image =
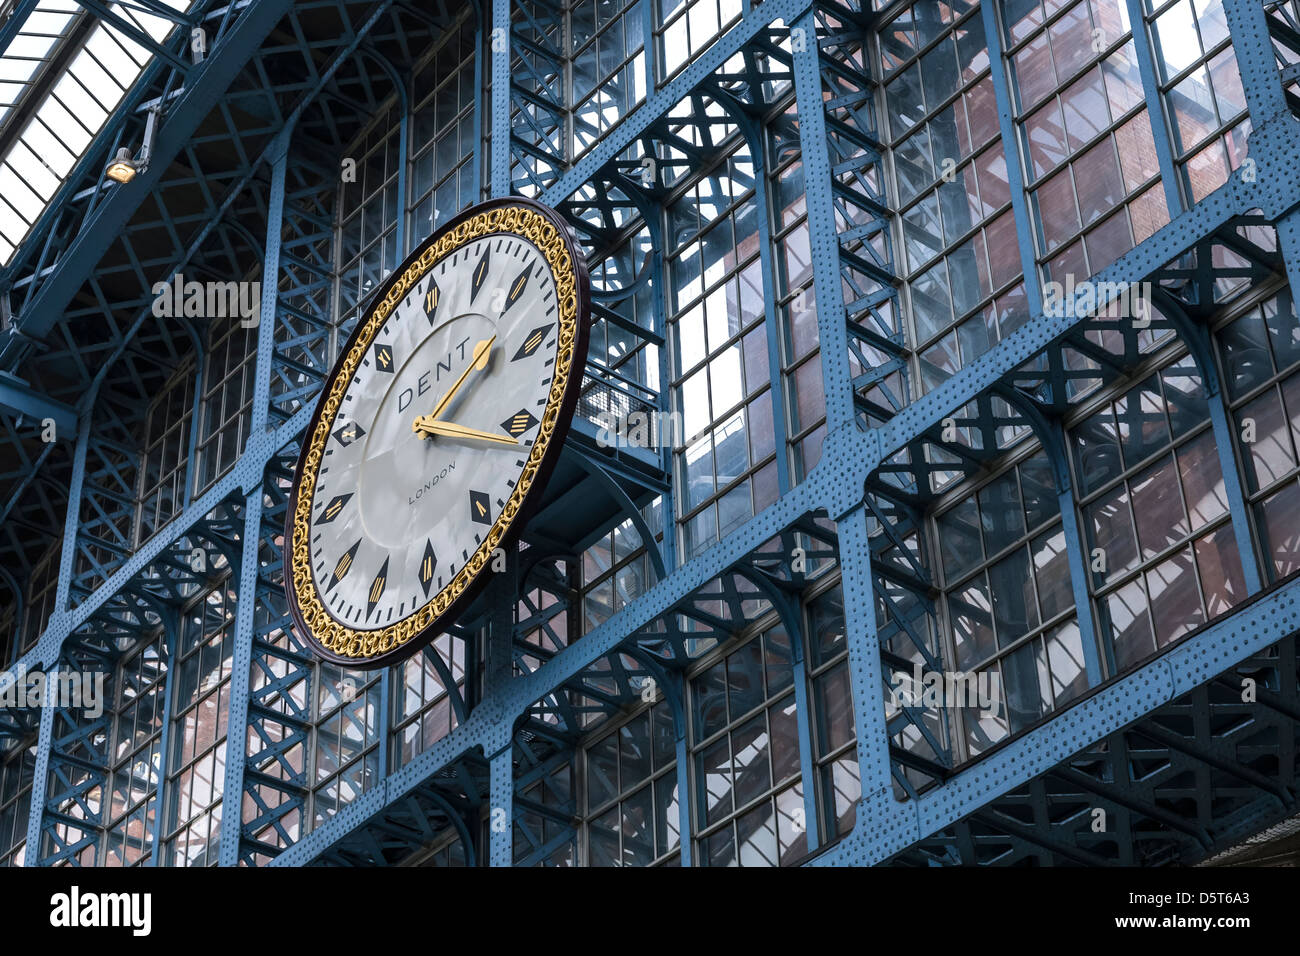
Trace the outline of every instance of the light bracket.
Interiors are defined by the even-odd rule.
[[[106,167],[104,174],[107,179],[120,184],[130,183],[138,174],[147,171],[155,139],[160,106],[154,104],[147,112],[143,143],[138,155],[132,158],[129,147],[121,147]]]

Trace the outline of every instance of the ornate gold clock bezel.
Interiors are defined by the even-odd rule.
[[[486,582],[490,557],[495,549],[512,543],[537,503],[559,455],[577,402],[586,361],[589,327],[589,282],[586,264],[566,223],[552,209],[531,200],[516,197],[488,201],[459,214],[419,245],[375,293],[327,379],[305,436],[288,502],[285,530],[286,569],[285,588],[294,625],[321,658],[347,667],[365,669],[396,663],[427,644],[470,603]],[[412,287],[437,264],[470,241],[495,234],[516,235],[533,243],[543,254],[556,287],[558,336],[554,375],[537,434],[514,489],[480,545],[451,580],[418,609],[394,624],[375,630],[354,629],[334,617],[321,599],[310,562],[310,516],[320,464],[346,390],[380,328]]]

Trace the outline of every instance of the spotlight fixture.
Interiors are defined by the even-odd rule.
[[[138,156],[133,158],[129,147],[120,147],[115,156],[107,165],[104,172],[106,178],[120,184],[130,183],[138,174],[147,170],[154,140],[159,107],[155,105],[148,110],[144,135],[144,141]]]
[[[132,159],[130,149],[122,146],[118,151],[116,157],[106,166],[105,177],[115,182],[125,184],[134,179],[138,170],[136,161]]]

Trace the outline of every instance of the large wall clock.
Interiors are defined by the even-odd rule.
[[[553,210],[527,199],[490,200],[459,215],[422,243],[380,287],[361,317],[327,381],[305,437],[290,496],[286,525],[286,593],[296,625],[321,658],[364,669],[394,663],[425,645],[465,608],[500,563],[492,555],[515,539],[556,463],[581,386],[588,341],[588,278],[585,263],[566,224]]]

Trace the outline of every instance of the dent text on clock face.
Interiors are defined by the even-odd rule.
[[[381,326],[344,394],[318,474],[310,530],[312,572],[326,608],[334,618],[356,629],[378,629],[416,610],[452,580],[480,546],[515,489],[537,435],[554,379],[558,336],[557,295],[551,272],[538,247],[514,235],[476,239],[431,268]]]
[[[410,387],[403,388],[398,398],[398,411],[404,411],[410,407],[415,398],[426,394],[437,384],[441,383],[444,372],[451,378],[454,358],[458,358],[462,363],[466,358],[466,348],[470,343],[470,339],[466,337],[447,353],[445,360],[439,359],[434,368],[427,370],[419,376],[414,389]]]

